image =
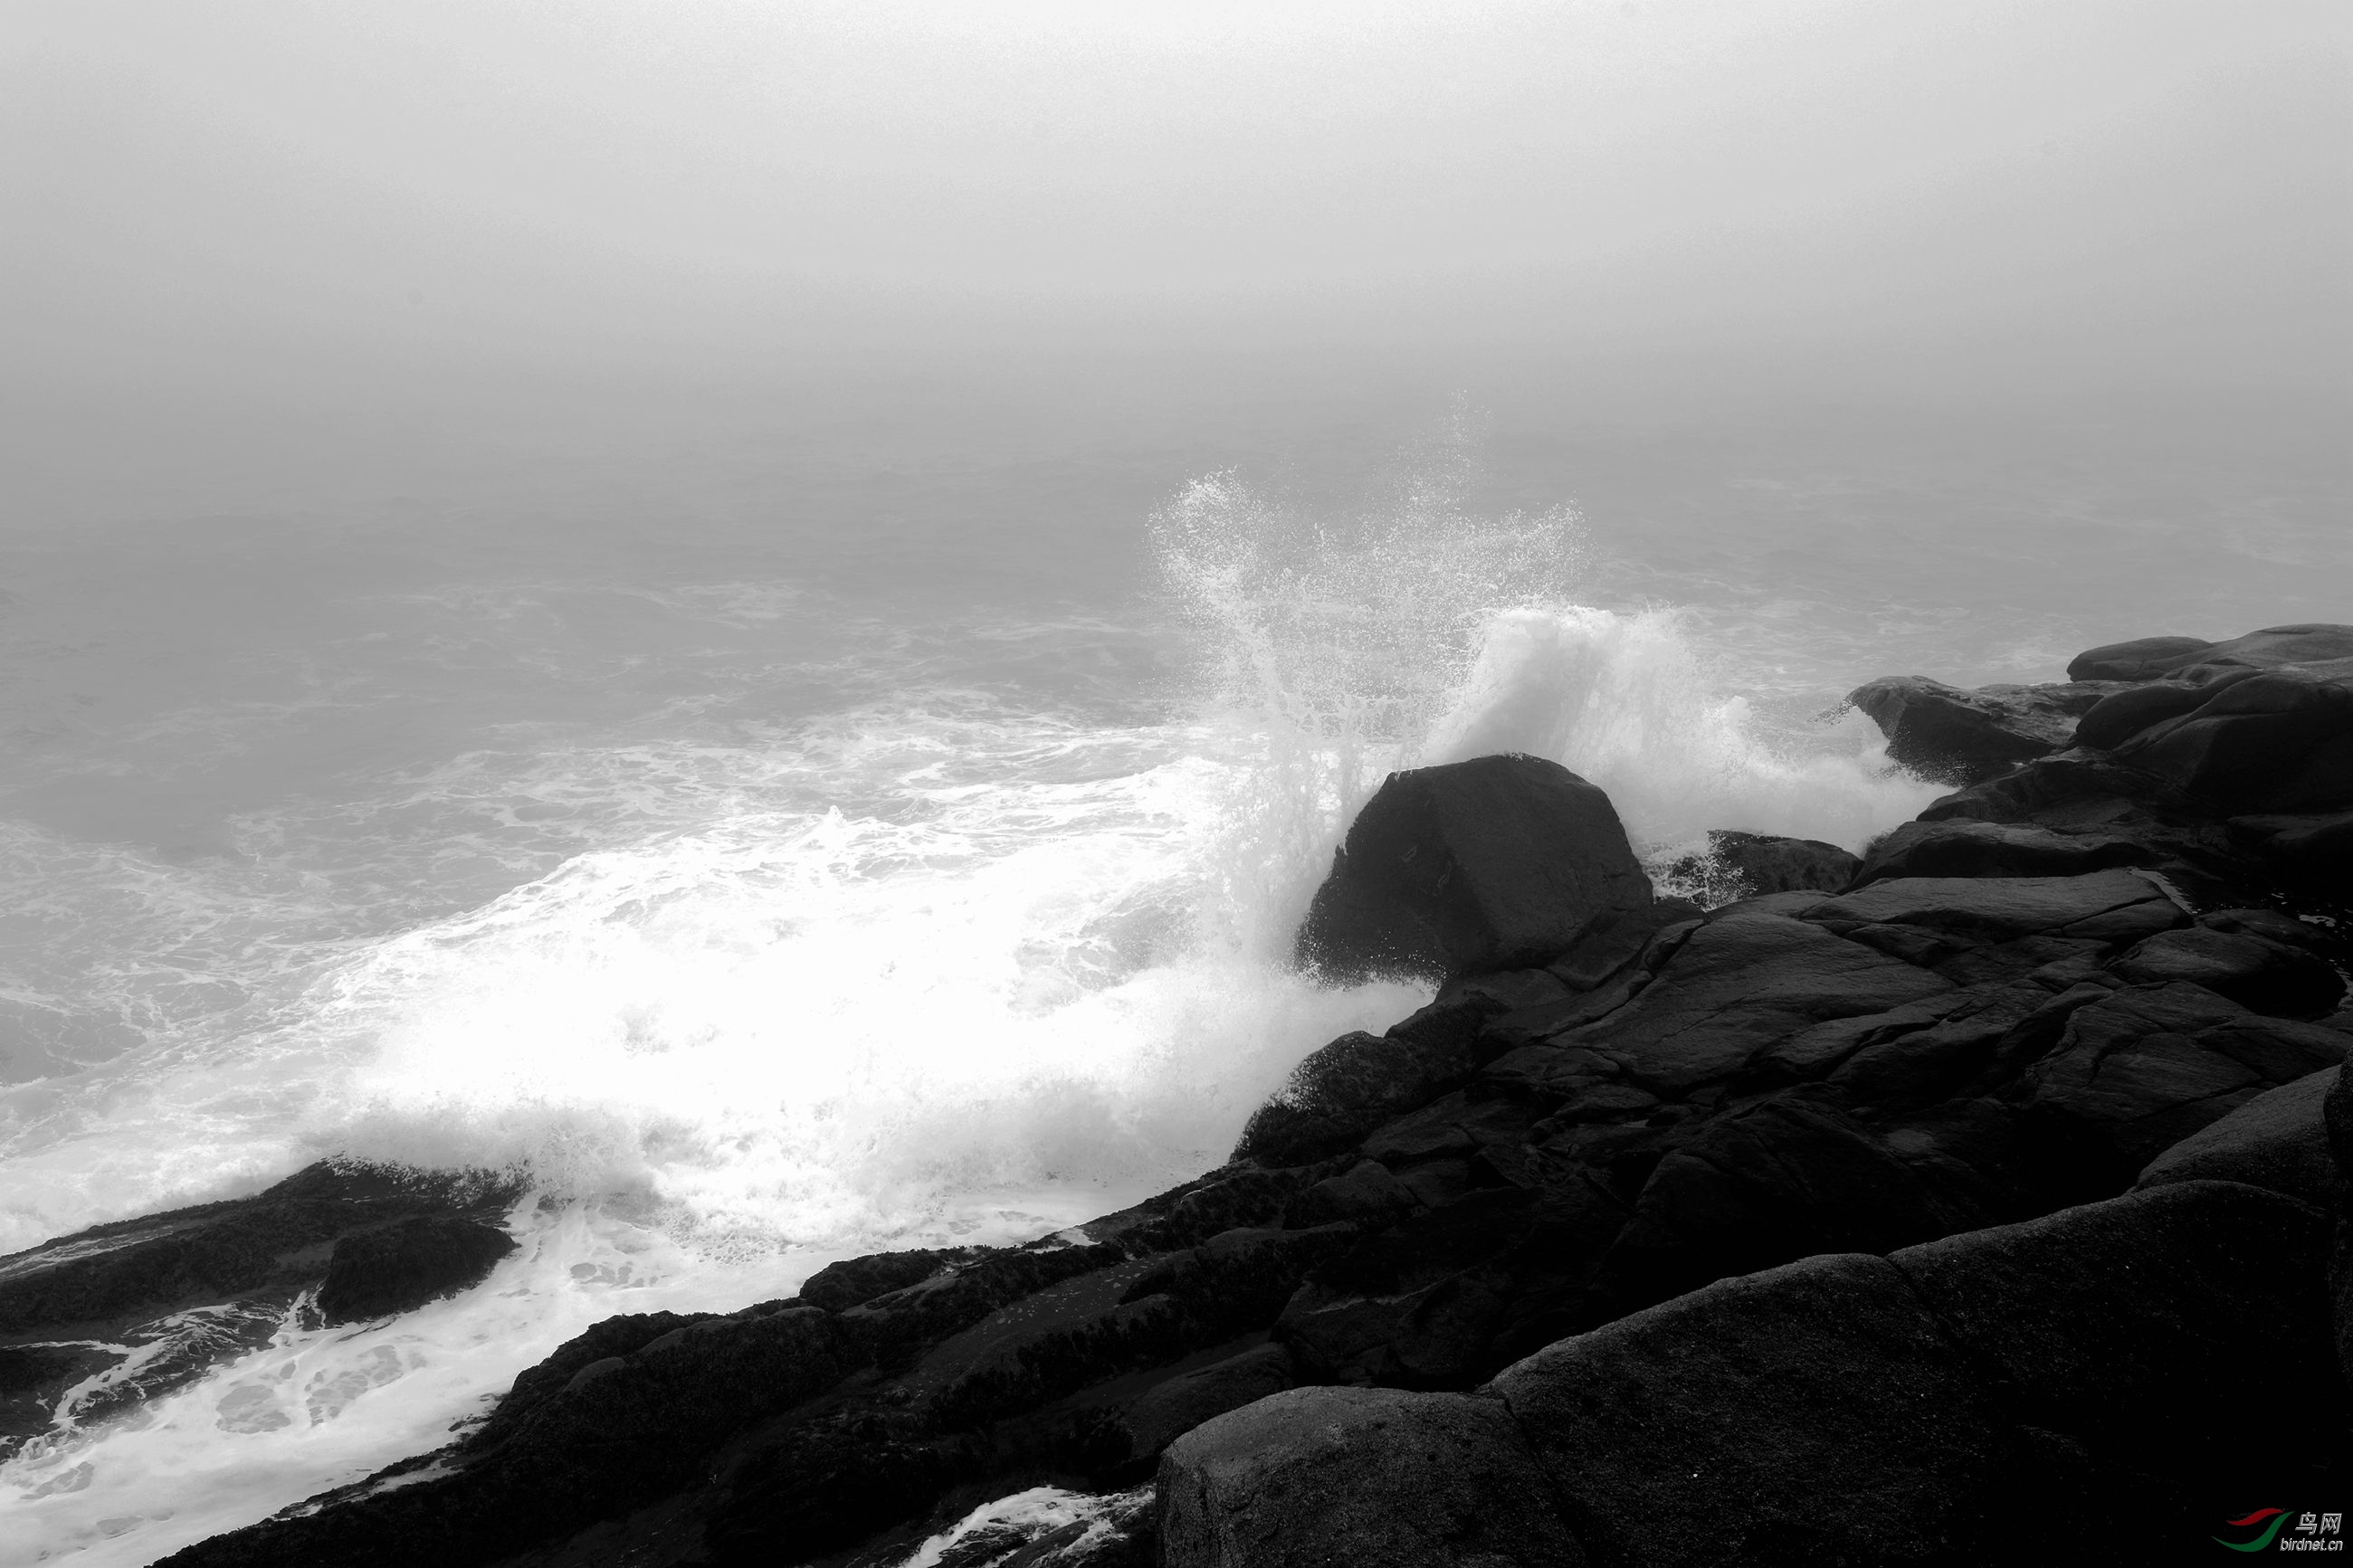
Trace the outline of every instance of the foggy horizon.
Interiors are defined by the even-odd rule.
[[[1838,374],[1883,380],[1891,356],[2031,381],[2034,367],[2333,387],[2346,342],[2348,19],[2330,5],[1644,5],[662,6],[603,1],[579,5],[33,4],[4,43],[14,380],[304,379],[500,366],[760,379],[795,372],[776,358],[1175,356],[1345,342],[1415,359],[1544,347],[1615,360],[1823,353]]]

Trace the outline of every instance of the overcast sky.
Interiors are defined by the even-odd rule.
[[[1639,352],[1817,338],[1899,355],[1924,344],[2081,348],[2179,368],[2325,378],[2345,353],[2350,7],[2338,0],[1499,3],[748,0],[19,0],[0,35],[0,197],[7,212],[5,310],[17,372],[96,382],[272,364],[525,363],[582,353],[680,363],[922,344],[993,329],[1147,352],[1155,340],[1356,333]]]

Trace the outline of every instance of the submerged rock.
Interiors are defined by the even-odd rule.
[[[1381,974],[1431,976],[1542,965],[1566,950],[1600,917],[1643,910],[1652,894],[1607,795],[1557,763],[1510,754],[1392,773],[1357,816],[1297,936],[1300,962],[1338,981]]]

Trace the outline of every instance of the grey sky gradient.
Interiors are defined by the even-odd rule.
[[[834,3],[830,0],[37,0],[15,7],[0,47],[0,150],[11,380],[57,384],[306,384],[385,366],[647,365],[758,376],[801,359],[1066,348],[1077,352],[1384,340],[1513,352],[1699,356],[1797,344],[1895,368],[1924,352],[1970,363],[2104,363],[2122,374],[2329,382],[2347,347],[2348,6],[2331,1],[2023,0],[1635,4]]]

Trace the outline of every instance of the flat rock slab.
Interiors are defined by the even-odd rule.
[[[1600,1051],[1623,1062],[1629,1077],[1650,1093],[1671,1094],[1725,1076],[1758,1051],[1823,1020],[1886,1011],[1951,988],[1951,982],[1797,920],[1767,912],[1702,925],[1675,952],[1659,979],[1608,1017],[1554,1037]]]
[[[1820,922],[1890,923],[2015,937],[2038,932],[2064,933],[2071,928],[2132,907],[2170,902],[2157,883],[2128,869],[2109,869],[2070,877],[1924,877],[1891,879],[1807,907],[1804,918]],[[2187,923],[2189,917],[2177,910],[2156,911],[2165,926]]]

